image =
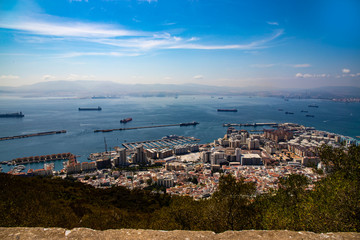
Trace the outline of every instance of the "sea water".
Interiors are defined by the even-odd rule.
[[[76,155],[79,161],[86,161],[90,153],[105,151],[105,140],[109,149],[127,142],[159,139],[167,135],[191,136],[200,139],[200,143],[207,143],[224,136],[227,128],[223,127],[223,123],[292,122],[343,135],[353,137],[360,135],[360,103],[351,103],[335,102],[330,100],[296,99],[285,100],[280,98],[248,97],[244,96],[222,97],[224,98],[205,96],[179,96],[178,98],[170,97],[126,97],[115,99],[68,99],[46,98],[22,98],[14,99],[0,98],[0,113],[15,112],[23,111],[25,118],[0,118],[0,137],[11,136],[66,129],[67,133],[10,140],[0,141],[0,161],[6,161],[16,158],[70,152]],[[200,125],[183,127],[178,126],[158,128],[150,128],[133,130],[93,133],[97,129],[106,129],[167,124],[173,124],[196,121]],[[102,107],[102,111],[78,111],[78,107],[98,107]],[[239,112],[217,112],[217,108],[236,108]],[[26,168],[43,168],[43,163],[28,164]],[[134,119],[130,122],[121,125],[120,120],[129,117]],[[56,169],[62,169],[61,161],[55,161]],[[6,165],[2,165],[5,173],[9,169]],[[320,107],[316,108],[307,107],[314,104]],[[285,114],[286,110],[295,114]],[[309,114],[315,117],[305,117]],[[255,129],[247,126],[248,130]],[[260,130],[264,127],[256,127]]]

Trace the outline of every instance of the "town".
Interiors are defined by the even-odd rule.
[[[115,186],[121,186],[130,189],[145,189],[162,193],[190,196],[197,200],[210,197],[217,188],[220,176],[224,174],[231,174],[238,179],[243,178],[245,182],[251,182],[255,183],[258,195],[278,188],[279,178],[292,174],[298,174],[305,175],[311,182],[308,188],[312,188],[314,183],[320,179],[326,170],[318,155],[318,148],[325,144],[336,148],[342,144],[349,146],[357,143],[353,139],[339,135],[292,123],[281,123],[270,129],[264,129],[259,133],[255,133],[242,129],[238,130],[233,127],[228,127],[225,136],[215,140],[211,143],[205,144],[197,144],[199,140],[192,137],[174,136],[167,136],[162,139],[132,143],[124,143],[122,147],[115,147],[113,151],[94,153],[89,156],[90,161],[77,163],[76,156],[69,153],[40,158],[36,160],[56,159],[67,158],[62,171],[54,171],[54,163],[44,163],[44,169],[29,170],[21,173],[21,165],[16,165],[8,174],[32,176],[36,175],[45,176],[55,176],[65,178],[72,178],[95,187],[104,188]],[[21,163],[30,159],[14,159],[12,164]]]

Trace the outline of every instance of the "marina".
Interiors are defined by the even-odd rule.
[[[68,131],[64,130],[60,130],[58,131],[54,131],[44,132],[29,134],[13,136],[3,137],[0,138],[0,141],[9,140],[24,138],[39,136],[43,136],[57,134],[65,133]]]
[[[196,122],[189,122],[189,123],[171,124],[159,125],[143,126],[127,128],[123,128],[109,129],[104,129],[94,130],[94,132],[109,132],[116,131],[133,130],[139,129],[152,128],[168,127],[177,126],[195,126],[200,123]]]
[[[149,140],[145,141],[129,142],[121,144],[127,149],[130,150],[136,149],[137,146],[142,145],[145,149],[158,148],[170,148],[177,145],[182,145],[194,143],[199,142],[200,140],[193,137],[178,136],[174,135],[170,135],[157,140]]]

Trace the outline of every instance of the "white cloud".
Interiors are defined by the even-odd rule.
[[[202,75],[197,75],[193,76],[193,79],[202,79],[205,77]]]
[[[84,56],[105,56],[122,57],[127,57],[125,56],[131,57],[143,55],[141,53],[127,52],[71,52],[69,53],[68,53],[57,55],[57,57],[62,58],[68,58]]]
[[[254,64],[252,65],[251,66],[251,67],[260,68],[267,68],[275,66],[275,64]]]
[[[47,80],[45,81],[54,80],[56,77],[55,76],[51,75],[46,74],[48,75],[43,75],[42,78],[42,80]]]
[[[70,3],[75,2],[88,2],[88,0],[69,0]]]
[[[302,68],[311,67],[311,65],[309,64],[297,64],[293,65],[293,67],[298,68]]]
[[[268,21],[267,23],[270,25],[274,25],[278,26],[280,24],[277,22],[272,22]]]
[[[110,37],[133,36],[144,36],[144,33],[122,29],[112,25],[98,24],[92,24],[79,22],[75,22],[62,20],[61,22],[54,19],[53,21],[44,21],[29,19],[25,19],[17,22],[0,22],[0,28],[16,30],[33,34],[46,36],[67,37],[75,37],[86,38],[103,37],[105,38]]]
[[[306,74],[301,73],[297,73],[295,76],[295,77],[300,78],[323,78],[330,77],[330,75],[328,74],[312,74],[304,73]]]
[[[15,79],[19,79],[20,77],[16,75],[1,75],[0,78],[0,80],[4,80],[2,79],[8,80]]]
[[[164,80],[172,80],[172,78],[170,77],[164,77]]]
[[[138,0],[138,2],[148,2],[149,4],[154,2],[155,3],[159,1],[157,0]]]
[[[342,69],[342,72],[345,73],[349,73],[350,71],[350,69],[347,69],[346,68]]]
[[[94,80],[95,78],[95,76],[93,75],[83,75],[73,74],[69,74],[67,78],[65,79],[68,80]]]
[[[46,15],[37,14],[37,17],[29,18],[14,17],[0,18],[0,28],[13,30],[17,33],[18,41],[31,41],[35,44],[41,44],[45,42],[52,42],[59,41],[73,43],[89,42],[94,44],[114,46],[114,50],[106,53],[95,53],[93,52],[79,54],[81,55],[124,56],[137,56],[144,53],[144,51],[164,49],[187,49],[210,50],[226,50],[230,49],[245,50],[253,50],[267,48],[270,42],[280,37],[284,32],[282,29],[274,31],[273,35],[255,41],[241,44],[220,44],[208,45],[203,43],[195,36],[187,38],[173,35],[167,32],[151,32],[135,31],[126,29],[117,25],[89,23],[72,21],[68,19]],[[70,53],[64,57],[71,57]],[[129,55],[131,51],[135,55]],[[145,1],[150,3],[155,1]],[[75,58],[78,54],[73,54]]]

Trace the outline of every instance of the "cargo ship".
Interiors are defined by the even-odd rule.
[[[200,123],[196,122],[195,120],[194,122],[184,123],[180,123],[180,126],[191,126],[191,125],[195,126]]]
[[[306,117],[314,117],[314,115],[306,115]]]
[[[320,106],[316,105],[308,105],[308,107],[318,108]]]
[[[120,123],[126,123],[133,120],[131,119],[133,118],[126,118],[121,120],[120,119]]]
[[[239,110],[235,109],[217,109],[218,112],[236,112]]]
[[[96,107],[98,108],[78,108],[79,111],[100,111],[103,109],[100,107]]]
[[[292,112],[285,112],[285,114],[295,114]]]
[[[16,113],[12,113],[0,114],[0,118],[20,118],[24,117],[24,113],[23,115],[22,112],[18,112]]]

